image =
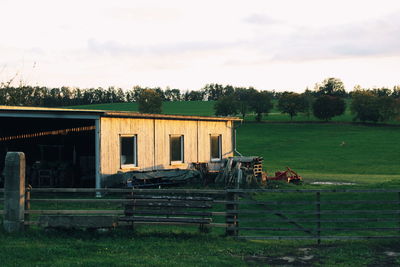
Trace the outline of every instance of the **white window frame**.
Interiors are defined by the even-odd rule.
[[[220,134],[210,134],[210,157],[212,162],[221,161],[222,159],[222,135]],[[218,147],[219,153],[218,158],[213,158],[212,151],[212,137],[218,137]]]
[[[120,154],[120,168],[122,169],[133,168],[138,167],[137,147],[137,135],[135,134],[131,134],[129,135],[121,135],[119,136]],[[130,137],[134,139],[134,147],[133,151],[134,163],[132,164],[123,164],[122,161],[122,138],[130,138]]]
[[[170,165],[180,164],[184,163],[184,135],[171,135],[173,134],[169,135],[169,139],[170,155]],[[178,137],[180,138],[181,152],[180,150],[181,156],[181,160],[177,161],[172,161],[172,147],[171,138],[174,137]]]

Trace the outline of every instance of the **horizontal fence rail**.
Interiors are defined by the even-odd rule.
[[[107,188],[100,189],[82,188],[27,188],[25,196],[25,224],[47,226],[52,219],[67,218],[69,223],[82,226],[87,224],[77,220],[85,219],[111,218],[119,225],[132,226],[145,224],[174,225],[194,225],[200,228],[224,228],[226,234],[242,239],[270,239],[274,240],[307,239],[314,239],[318,241],[325,239],[355,239],[400,238],[400,189],[327,189],[317,190],[243,189],[214,190],[184,189],[129,189]],[[4,206],[4,189],[0,189],[0,205]],[[0,216],[5,213],[0,209]]]
[[[257,189],[241,190],[228,190],[229,194],[235,194],[235,200],[227,202],[234,208],[227,210],[227,213],[237,215],[228,227],[238,238],[251,239],[272,239],[276,240],[287,239],[315,239],[319,242],[323,239],[360,239],[383,238],[400,238],[400,189],[380,189],[366,190],[358,189],[294,190],[263,190]]]
[[[171,189],[121,189],[113,188],[107,189],[71,188],[31,188],[26,191],[26,201],[25,220],[27,225],[54,225],[55,220],[59,217],[69,223],[82,226],[82,222],[70,222],[85,215],[89,221],[96,216],[115,216],[119,225],[159,224],[164,225],[197,225],[201,228],[210,227],[227,228],[224,217],[229,216],[225,211],[224,207],[226,190]],[[97,193],[101,192],[100,198]]]
[[[399,193],[400,189],[229,189],[226,191],[233,193],[243,194],[254,193]]]
[[[213,190],[191,189],[131,189],[109,188],[97,188],[99,189],[91,188],[31,188],[30,191],[34,193],[42,192],[47,193],[94,193],[98,192],[109,193],[139,193],[154,194],[158,193],[167,194],[200,194],[221,195],[225,195],[226,191],[224,190]]]

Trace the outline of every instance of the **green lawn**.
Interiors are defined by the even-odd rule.
[[[164,102],[162,110],[164,114],[185,115],[213,116],[214,114],[213,106],[215,101],[180,101],[178,102]],[[138,112],[138,107],[137,103],[114,103],[112,104],[96,104],[92,105],[72,106],[68,106],[64,108],[81,109],[106,110],[131,111]]]
[[[162,114],[187,115],[214,116],[214,111],[213,107],[216,101],[180,101],[176,102],[163,102]],[[263,117],[263,121],[284,122],[321,122],[311,114],[309,116],[304,114],[299,114],[291,120],[289,115],[280,113],[277,107],[277,102],[275,99],[274,103],[274,107],[268,115]],[[92,105],[70,106],[64,108],[79,109],[109,110],[130,111],[138,112],[138,107],[137,103],[112,103],[108,104],[96,104]],[[353,116],[350,111],[350,101],[346,100],[347,108],[344,114],[333,118],[332,122],[352,122]],[[246,121],[255,121],[255,114],[246,114]],[[400,124],[400,121],[391,121],[390,124]],[[240,117],[240,114],[236,115]]]
[[[108,233],[92,233],[83,231],[63,232],[49,232],[44,230],[32,229],[25,233],[7,234],[0,230],[0,257],[2,266],[284,266],[400,266],[400,244],[398,240],[324,241],[318,246],[315,241],[238,241],[220,236],[224,229],[214,229],[209,234],[198,234],[196,227],[179,228],[173,227],[142,226],[135,232],[119,230]],[[270,174],[287,166],[292,168],[305,178],[305,184],[301,187],[290,185],[282,185],[286,188],[335,188],[339,186],[309,185],[313,181],[341,181],[357,183],[356,187],[393,189],[400,187],[400,127],[395,125],[388,126],[382,125],[378,126],[351,124],[351,114],[347,113],[341,117],[335,119],[336,123],[320,123],[302,116],[296,117],[293,122],[289,122],[289,117],[275,111],[262,123],[254,123],[251,116],[238,129],[237,147],[243,155],[258,155],[264,157],[264,167]],[[213,115],[213,102],[166,102],[164,106],[164,113],[190,115]],[[116,104],[81,106],[76,108],[137,111],[137,106],[133,104]],[[296,196],[261,194],[253,196],[259,200],[283,198],[290,201]]]
[[[359,183],[371,183],[387,181],[394,179],[400,179],[399,167],[400,155],[400,127],[350,125],[346,124],[294,123],[251,123],[247,122],[238,128],[237,146],[239,152],[245,155],[258,155],[264,157],[264,167],[270,174],[287,166],[297,171],[308,180],[330,180],[337,181],[342,180]]]
[[[323,180],[327,181],[346,181],[360,183],[371,183],[388,181],[400,178],[399,166],[400,158],[400,127],[395,125],[352,124],[352,115],[348,108],[344,115],[334,118],[331,123],[320,122],[312,116],[300,115],[291,120],[288,115],[279,113],[276,106],[269,115],[264,117],[263,123],[254,123],[254,115],[248,115],[242,126],[238,127],[238,151],[245,155],[255,155],[265,157],[264,167],[272,176],[275,171],[282,170],[287,166],[297,171],[309,181]],[[182,101],[180,102],[163,102],[163,113],[168,114],[196,115],[213,116],[213,101],[196,101],[192,102]],[[92,105],[71,107],[70,108],[116,110],[137,111],[137,103],[117,103],[111,104]],[[347,107],[351,104],[347,100]]]
[[[395,266],[400,264],[398,253],[400,249],[399,243],[390,240],[333,242],[327,241],[318,246],[314,241],[253,241],[237,241],[227,238],[222,238],[214,234],[200,234],[173,230],[169,232],[151,232],[135,233],[123,231],[116,231],[109,233],[91,233],[82,231],[66,232],[49,232],[33,230],[26,233],[12,234],[6,234],[0,231],[0,250],[1,266],[166,266],[293,266]],[[394,256],[386,255],[395,252]]]

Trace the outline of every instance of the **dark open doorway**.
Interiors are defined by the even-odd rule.
[[[95,121],[88,119],[65,119],[43,118],[15,118],[1,117],[0,122],[0,174],[3,170],[5,156],[8,151],[19,151],[25,153],[26,161],[26,170],[27,182],[35,187],[95,187],[95,130],[94,132]]]

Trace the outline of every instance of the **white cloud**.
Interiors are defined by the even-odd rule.
[[[357,78],[359,83],[368,86],[376,81],[386,85],[399,83],[396,70],[400,69],[400,64],[393,60],[400,55],[400,20],[397,15],[400,10],[400,0],[354,0],[350,1],[340,0],[333,1],[307,0],[302,1],[286,0],[250,0],[246,2],[225,0],[196,2],[176,0],[166,1],[149,0],[125,1],[121,0],[109,1],[79,0],[61,1],[40,0],[34,1],[4,1],[0,2],[0,30],[2,37],[0,44],[0,68],[5,65],[7,70],[0,73],[0,81],[15,72],[30,73],[30,82],[52,86],[73,85],[86,87],[114,85],[128,87],[137,84],[152,86],[170,86],[196,89],[209,82],[220,82],[247,86],[252,85],[265,89],[302,89],[329,76],[338,76],[351,83]],[[34,71],[29,70],[34,61],[37,65]],[[364,71],[354,72],[354,68]],[[371,63],[376,66],[367,68]]]
[[[273,18],[269,16],[270,15],[255,13],[257,14],[253,14],[245,18],[244,19],[245,22],[253,24],[264,25],[268,25],[280,23],[282,21]]]
[[[150,45],[143,45],[123,44],[116,41],[111,41],[101,42],[94,39],[88,39],[88,48],[89,50],[98,54],[109,54],[115,56],[168,56],[186,54],[190,53],[193,54],[199,52],[206,52],[217,53],[221,50],[241,45],[240,42],[200,42],[191,42],[169,43]]]

